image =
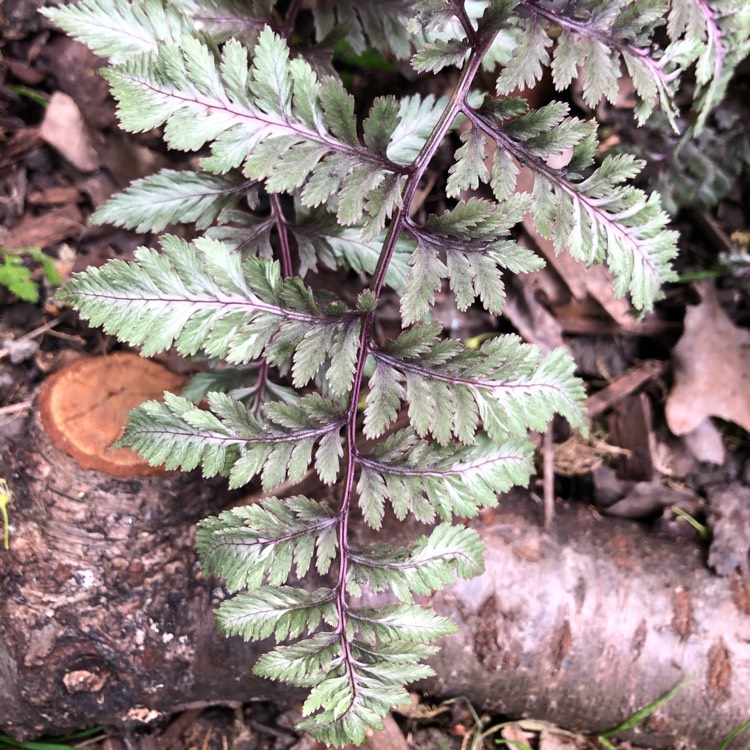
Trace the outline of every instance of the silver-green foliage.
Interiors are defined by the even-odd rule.
[[[512,231],[527,211],[555,248],[589,264],[607,262],[617,295],[629,293],[637,309],[650,311],[671,271],[677,240],[657,199],[630,185],[642,163],[624,155],[597,160],[596,124],[570,116],[567,105],[556,102],[532,111],[509,91],[533,85],[548,66],[559,89],[580,77],[585,103],[614,98],[623,65],[634,80],[640,120],[658,106],[676,123],[673,98],[681,68],[697,59],[702,107],[713,103],[726,70],[744,50],[743,31],[724,36],[726,0],[715,8],[704,2],[601,0],[550,4],[540,0],[319,0],[310,12],[297,2],[214,0],[86,0],[44,12],[59,25],[111,61],[107,71],[123,128],[137,133],[160,127],[170,148],[201,155],[193,171],[165,171],[134,183],[98,211],[94,220],[152,233],[180,223],[194,226],[192,241],[163,235],[160,249],[139,249],[133,262],[115,261],[75,276],[58,296],[95,324],[150,355],[167,349],[232,365],[201,375],[185,392],[137,408],[122,439],[154,464],[227,476],[233,488],[258,478],[265,493],[311,474],[337,489],[335,503],[297,495],[232,510],[201,523],[197,540],[204,570],[222,577],[232,594],[217,613],[221,631],[251,639],[274,637],[279,644],[254,666],[259,675],[311,688],[302,727],[328,744],[359,743],[389,709],[408,700],[405,683],[431,674],[422,662],[455,626],[413,599],[482,571],[482,544],[476,532],[459,521],[497,502],[497,493],[527,481],[533,469],[529,430],[543,430],[556,413],[583,428],[583,390],[567,352],[542,353],[513,335],[489,337],[479,349],[465,346],[429,320],[439,291],[448,287],[462,311],[476,302],[499,316],[505,301],[504,276],[539,269],[543,261],[513,240]],[[355,53],[369,46],[431,73],[456,65],[461,73],[449,98],[379,96],[362,118],[326,56],[335,40],[344,38]],[[379,529],[390,511],[396,519],[440,524],[406,548],[359,548],[348,533],[354,516]],[[439,147],[454,147],[438,214],[412,214],[423,177]],[[362,288],[345,302],[303,276],[309,272],[340,268],[357,273]],[[388,341],[378,323],[386,296],[399,302],[402,332]],[[388,590],[401,602],[373,609],[360,597]],[[529,194],[516,191],[519,168],[528,167],[535,181]],[[483,69],[497,75],[492,94],[482,90],[477,73]],[[660,49],[653,31],[666,22],[670,45]],[[314,591],[302,580],[314,565],[320,584]],[[296,24],[298,13],[312,13],[314,23]],[[314,28],[314,38],[300,37],[297,29]]]

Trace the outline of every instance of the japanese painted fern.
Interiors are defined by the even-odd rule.
[[[528,430],[543,430],[556,412],[582,428],[582,388],[564,351],[544,355],[512,335],[497,335],[475,349],[448,337],[429,317],[446,278],[460,310],[477,303],[500,315],[504,300],[503,275],[537,270],[542,261],[511,238],[510,232],[528,210],[541,233],[585,263],[607,263],[618,295],[630,294],[636,308],[648,311],[671,274],[676,239],[657,200],[628,184],[642,165],[630,156],[608,156],[596,164],[596,123],[571,116],[568,105],[557,101],[533,111],[515,92],[536,83],[547,66],[560,90],[579,77],[587,104],[615,98],[623,65],[635,83],[640,120],[659,105],[674,122],[673,95],[682,69],[697,58],[703,106],[712,104],[732,62],[742,56],[746,34],[721,32],[731,2],[590,0],[549,4],[541,0],[319,0],[315,3],[223,0],[85,0],[46,14],[111,62],[107,71],[123,128],[137,133],[161,127],[169,148],[201,154],[198,171],[165,171],[134,183],[99,210],[94,219],[147,233],[190,222],[198,233],[191,242],[165,234],[158,249],[140,249],[133,262],[114,261],[76,276],[59,296],[94,324],[150,355],[170,348],[230,364],[199,376],[184,393],[136,409],[122,440],[154,464],[227,476],[235,489],[259,478],[264,491],[299,481],[313,467],[321,482],[336,486],[336,505],[299,495],[229,511],[201,523],[197,540],[205,572],[218,574],[235,595],[220,607],[217,618],[223,633],[279,642],[254,667],[263,676],[310,688],[302,727],[330,745],[361,740],[390,708],[407,701],[404,683],[428,676],[429,643],[453,631],[453,624],[414,599],[482,570],[482,546],[477,534],[460,521],[497,502],[497,493],[527,482],[533,467]],[[331,64],[331,45],[342,38],[357,53],[370,46],[423,72],[458,68],[450,96],[377,97],[363,120]],[[360,520],[378,529],[387,511],[433,526],[407,549],[354,547],[349,525]],[[437,214],[414,213],[423,179],[439,147],[458,144],[444,187],[445,210]],[[350,269],[366,280],[356,298],[340,299],[302,280],[311,270]],[[384,295],[399,297],[402,332],[388,341],[378,321]],[[389,590],[399,602],[372,609],[357,601],[363,590]],[[531,194],[515,190],[521,165],[535,175]],[[653,34],[664,18],[668,46],[658,48]],[[566,167],[551,166],[550,155],[569,154]],[[320,588],[304,584],[314,566]],[[482,90],[491,72],[497,91]]]

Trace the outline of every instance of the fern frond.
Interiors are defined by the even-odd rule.
[[[431,95],[424,97],[416,95],[402,98],[399,105],[399,121],[391,136],[386,153],[388,157],[392,162],[402,165],[408,165],[412,163],[431,134],[448,103],[447,97],[438,99]]]
[[[254,666],[253,671],[260,676],[302,687],[311,687],[319,683],[331,669],[332,661],[340,655],[341,648],[339,635],[329,632],[322,632],[291,645],[277,647],[261,656]]]
[[[333,590],[321,589],[311,592],[288,586],[262,586],[254,591],[237,595],[221,604],[217,612],[217,624],[221,632],[227,635],[240,635],[246,640],[258,640],[272,636],[279,642],[296,638],[305,633],[312,633],[323,623],[333,625],[337,620]]]
[[[456,5],[448,0],[417,0],[413,3],[414,7],[413,17],[408,22],[408,28],[412,34],[443,32],[450,26],[450,32],[458,32],[461,28],[456,17]]]
[[[414,12],[415,0],[381,0],[375,4],[370,0],[325,0],[314,4],[312,10],[316,26],[316,34],[319,41],[327,37],[337,26],[345,28],[347,42],[354,52],[360,54],[364,52],[368,45],[382,53],[392,53],[399,59],[406,59],[412,51],[412,42],[406,27]]]
[[[526,485],[533,469],[531,445],[525,440],[508,440],[502,445],[494,444],[485,438],[479,438],[476,445],[458,448],[441,448],[418,438],[410,431],[401,431],[380,444],[367,456],[358,456],[360,479],[357,487],[360,507],[368,524],[375,528],[380,528],[387,500],[401,521],[411,512],[419,522],[432,523],[437,515],[446,522],[454,516],[474,517],[480,507],[497,505],[497,492],[503,492],[516,485]]]
[[[287,583],[294,566],[295,574],[299,579],[307,573],[315,557],[317,573],[325,575],[337,553],[336,516],[331,510],[322,504],[301,496],[294,496],[283,500],[273,497],[265,499],[258,504],[237,508],[204,520],[198,525],[197,544],[203,570],[207,573],[220,573],[229,591],[235,592],[241,589],[254,590],[266,583],[272,587]]]
[[[303,715],[311,717],[298,726],[326,743],[340,745],[348,741],[361,742],[368,728],[377,728],[387,711],[409,699],[403,684],[408,681],[425,678],[434,674],[430,668],[417,662],[433,651],[423,643],[454,633],[457,627],[448,620],[418,606],[401,604],[374,609],[367,608],[349,609],[348,624],[352,634],[346,637],[346,652],[343,646],[345,636],[341,632],[317,634],[294,645],[278,647],[257,662],[256,671],[264,676],[312,687],[303,707]],[[331,589],[319,589],[312,593],[286,586],[275,588],[264,586],[255,591],[238,595],[222,604],[218,610],[217,621],[222,632],[254,640],[274,636],[277,642],[313,632],[323,621],[332,626],[337,620]],[[351,637],[358,632],[361,638]]]
[[[428,643],[456,632],[458,628],[451,620],[436,614],[433,610],[416,605],[401,603],[385,605],[377,608],[371,607],[351,608],[348,613],[348,625],[352,632],[357,632],[364,641],[373,645],[394,643],[409,644]]]
[[[218,218],[224,223],[215,225],[207,229],[205,236],[220,242],[229,249],[242,255],[242,257],[253,256],[269,259],[274,257],[272,235],[275,228],[275,220],[272,214],[263,216],[249,211],[238,208],[223,211]]]
[[[554,10],[538,0],[522,0],[520,5],[530,13],[536,28],[551,23],[557,25],[561,31],[555,47],[551,65],[555,87],[560,91],[567,88],[575,77],[581,77],[584,102],[593,107],[604,97],[614,104],[617,94],[617,84],[621,59],[625,62],[640,100],[635,111],[639,123],[644,123],[658,103],[676,130],[676,112],[673,102],[679,71],[670,65],[671,57],[662,52],[654,56],[651,50],[654,33],[664,22],[665,3],[661,0],[650,0],[635,3],[622,0],[578,8],[574,5]],[[497,88],[504,94],[512,90],[504,83]]]
[[[112,63],[117,64],[146,53],[155,52],[163,43],[177,43],[185,35],[195,33],[195,28],[189,17],[185,15],[173,4],[165,4],[160,0],[144,0],[136,3],[125,0],[82,0],[82,2],[39,10],[62,29],[86,45],[99,56],[109,58]]]
[[[348,663],[334,662],[334,666],[313,688],[303,707],[303,715],[312,716],[297,726],[327,745],[341,746],[349,742],[359,745],[365,740],[367,730],[371,728],[378,729],[382,727],[381,719],[394,707],[405,704],[410,698],[404,687],[405,682],[425,678],[434,675],[432,669],[415,661],[415,654],[401,646],[402,655],[399,660],[381,658],[382,647],[378,647],[376,655],[372,650],[358,647],[356,640],[351,647],[352,658],[358,661]]]
[[[165,124],[165,139],[173,149],[194,151],[210,143],[212,155],[203,160],[203,168],[218,174],[242,166],[245,176],[264,181],[269,192],[291,192],[304,185],[301,195],[303,205],[316,207],[338,193],[338,216],[340,223],[349,225],[359,222],[365,210],[374,221],[376,234],[400,199],[402,167],[363,146],[358,139],[353,100],[337,80],[329,78],[319,83],[310,65],[300,58],[291,61],[286,43],[267,28],[259,36],[250,68],[247,50],[235,40],[225,44],[218,62],[209,48],[196,39],[185,37],[179,46],[162,45],[156,55],[145,55],[108,71],[123,128],[138,132]],[[389,188],[377,193],[383,183]]]
[[[517,88],[521,89],[530,88],[540,80],[544,70],[550,63],[550,56],[549,49],[552,45],[552,39],[548,36],[545,26],[536,15],[532,15],[523,26],[523,30],[518,39],[518,43],[509,61],[502,70],[497,80],[497,93],[502,94],[507,94]]]
[[[739,0],[698,0],[688,3],[684,0],[672,0],[670,12],[668,30],[673,41],[684,34],[685,42],[693,44],[695,49],[697,90],[694,96],[694,108],[699,114],[691,129],[692,133],[699,133],[704,128],[711,110],[724,98],[728,85],[738,66],[750,53],[750,5]]]
[[[625,183],[639,172],[642,164],[630,156],[609,156],[585,179],[579,174],[593,163],[595,141],[590,126],[573,118],[565,118],[566,106],[556,103],[530,114],[534,127],[530,129],[526,114],[511,123],[500,125],[490,112],[467,111],[474,124],[495,140],[498,148],[520,163],[530,167],[535,176],[532,206],[536,226],[543,235],[554,240],[557,252],[566,247],[574,258],[590,264],[606,261],[614,277],[614,292],[619,297],[629,293],[635,307],[648,311],[659,296],[661,285],[676,278],[670,264],[677,252],[676,233],[666,229],[669,219],[662,209],[657,194],[648,195]],[[572,147],[573,155],[570,164],[561,170],[548,166],[541,155],[562,151]]]
[[[462,39],[450,39],[445,41],[428,42],[415,54],[411,61],[412,67],[419,72],[437,72],[450,65],[461,67],[464,62],[469,50],[468,40]]]
[[[444,279],[448,278],[458,309],[465,310],[478,298],[490,313],[501,314],[506,296],[501,271],[507,270],[513,273],[528,273],[544,266],[544,262],[532,252],[507,238],[509,229],[521,219],[529,204],[528,197],[521,194],[499,205],[479,199],[471,199],[438,216],[430,214],[424,228],[410,221],[407,226],[418,242],[409,259],[409,271],[401,301],[401,314],[404,325],[411,325],[427,314]]]
[[[413,602],[413,595],[428,595],[453,583],[456,575],[466,579],[480,575],[484,569],[483,557],[484,545],[475,530],[443,522],[435,528],[430,535],[421,537],[408,549],[395,549],[390,545],[379,545],[365,550],[352,552],[347,586],[352,596],[360,596],[363,585],[375,593],[389,589],[402,601],[408,603]]]
[[[341,268],[359,273],[372,274],[376,267],[383,241],[382,235],[369,239],[363,237],[359,227],[340,226],[333,215],[322,209],[305,210],[301,207],[296,213],[294,221],[288,223],[288,228],[296,241],[298,255],[300,259],[300,276],[309,270],[316,271],[319,264],[328,269]],[[399,293],[403,290],[408,272],[408,257],[412,250],[408,242],[400,241],[396,248],[385,278],[386,284]]]
[[[67,4],[39,10],[63,30],[86,45],[96,54],[109,59],[111,64],[120,64],[147,53],[156,53],[162,44],[178,44],[186,35],[220,41],[233,37],[246,42],[253,42],[262,30],[272,20],[273,0],[151,0],[83,0],[75,4]]]
[[[264,677],[314,689],[302,710],[305,715],[313,715],[299,726],[327,745],[341,745],[350,741],[358,743],[364,739],[367,729],[380,727],[382,717],[392,708],[402,704],[408,695],[402,686],[407,681],[429,677],[434,671],[419,662],[435,652],[436,648],[409,640],[378,643],[376,648],[362,640],[354,639],[348,643],[349,663],[344,658],[340,635],[335,633],[320,633],[291,645],[279,646],[261,657],[254,667],[254,672]]]
[[[139,233],[160,232],[172,224],[195,223],[197,230],[205,230],[216,222],[223,223],[222,218],[241,201],[256,184],[236,174],[221,176],[203,172],[181,171],[166,169],[158,173],[135,181],[127,188],[113,197],[97,210],[91,220],[96,223],[106,223],[134,230]]]
[[[410,422],[417,434],[423,436],[430,434],[442,445],[447,445],[453,437],[465,443],[473,442],[481,418],[483,428],[494,442],[501,444],[511,436],[524,436],[528,430],[543,431],[555,413],[561,414],[573,424],[582,428],[581,405],[584,394],[580,381],[574,377],[574,363],[564,349],[555,350],[543,358],[536,347],[524,344],[517,336],[505,335],[486,341],[479,350],[466,349],[456,340],[439,340],[436,336],[440,329],[436,324],[415,325],[381,348],[371,350],[376,363],[367,398],[364,430],[369,437],[378,437],[395,418],[401,401],[408,401]]]
[[[241,403],[222,393],[212,393],[208,395],[209,410],[200,408],[184,397],[166,394],[164,402],[148,401],[132,412],[119,445],[131,447],[152,465],[162,465],[171,470],[179,468],[187,472],[201,465],[204,476],[228,475],[233,488],[244,486],[257,475],[261,475],[264,492],[272,489],[287,480],[295,482],[301,479],[312,462],[313,449],[317,446],[315,465],[321,480],[329,484],[336,480],[341,452],[339,433],[345,422],[341,406],[317,394],[306,396],[294,404],[267,403],[265,409],[266,419],[261,422]]]
[[[274,24],[275,18],[274,10],[279,0],[167,0],[190,18],[197,28],[205,32],[208,37],[216,42],[221,42],[234,38],[248,44],[252,44],[265,26]]]
[[[209,393],[214,392],[226,393],[235,400],[242,400],[256,393],[260,388],[260,381],[263,380],[263,387],[267,388],[269,384],[268,378],[260,378],[261,369],[258,363],[252,363],[248,365],[236,367],[217,367],[194,374],[180,392],[181,396],[195,403],[203,401]],[[289,390],[272,383],[272,387],[285,393]],[[293,392],[288,395],[293,396]]]
[[[124,341],[143,348],[144,357],[175,346],[181,354],[192,355],[201,350],[210,356],[223,358],[232,363],[244,363],[263,357],[278,366],[293,358],[294,383],[298,388],[310,381],[328,357],[331,364],[327,374],[333,393],[345,393],[353,375],[353,355],[356,348],[359,325],[358,314],[347,312],[340,303],[331,303],[323,310],[299,279],[282,280],[278,263],[251,257],[244,262],[221,243],[204,237],[190,244],[176,237],[163,237],[161,254],[143,247],[136,252],[136,262],[112,261],[100,268],[91,268],[73,278],[59,294],[59,300],[76,308],[83,317]]]
[[[250,639],[274,638],[281,643],[256,664],[257,674],[310,688],[301,727],[329,745],[359,744],[389,710],[407,700],[406,683],[432,674],[422,662],[436,651],[430,643],[455,631],[455,625],[413,599],[482,571],[482,543],[476,531],[449,522],[497,503],[498,493],[527,482],[533,468],[529,430],[544,431],[556,413],[585,431],[584,389],[565,350],[544,355],[515,336],[497,335],[475,349],[444,336],[441,324],[423,322],[444,283],[462,311],[478,300],[493,315],[504,308],[504,274],[536,271],[542,260],[513,242],[511,232],[529,211],[539,231],[583,262],[610,264],[618,293],[649,310],[670,272],[676,243],[657,200],[628,185],[641,167],[631,156],[605,157],[596,168],[596,124],[570,117],[567,105],[555,102],[530,112],[522,99],[488,97],[477,74],[499,67],[498,91],[533,85],[548,66],[559,88],[580,74],[585,102],[614,97],[623,64],[634,79],[641,119],[659,103],[668,114],[677,74],[698,57],[697,83],[708,103],[720,89],[732,45],[741,53],[749,32],[732,35],[723,13],[741,0],[696,0],[697,15],[676,0],[667,31],[673,41],[663,52],[653,41],[667,0],[555,2],[544,0],[326,0],[278,3],[274,0],[84,0],[47,13],[114,64],[108,71],[123,127],[138,133],[161,127],[168,147],[201,156],[191,172],[166,171],[139,181],[98,211],[96,219],[149,232],[188,222],[207,234],[191,242],[166,236],[159,251],[140,248],[133,262],[114,261],[74,277],[59,295],[90,321],[150,354],[167,349],[229,364],[228,370],[198,376],[184,394],[146,403],[134,411],[122,440],[155,464],[228,476],[232,488],[258,478],[265,493],[285,482],[298,482],[314,468],[323,484],[341,484],[335,508],[306,497],[269,498],[201,522],[197,538],[204,571],[222,577],[233,596],[221,605],[217,618],[222,632]],[[332,72],[331,51],[338,40],[360,54],[369,47],[431,73],[453,64],[461,70],[448,97],[376,97],[362,119],[356,102]],[[385,544],[359,550],[350,528],[355,505],[369,525],[380,529],[388,503],[396,518],[441,524],[401,550]],[[344,285],[351,306],[335,299],[323,277],[307,287],[301,277],[317,269],[343,269],[360,275]],[[459,145],[437,196],[426,196],[429,171],[439,166],[457,128]],[[384,315],[386,283],[400,296],[402,332],[393,338],[393,321]],[[377,608],[351,601],[365,593],[391,592],[400,601]],[[521,165],[534,172],[533,193],[516,194]],[[311,592],[302,580],[313,568],[331,582]],[[382,439],[404,409],[411,425]],[[364,449],[361,427],[376,443]]]

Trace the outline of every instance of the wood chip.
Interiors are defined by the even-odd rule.
[[[633,368],[614,380],[602,390],[586,399],[587,416],[591,419],[608,410],[628,396],[641,388],[647,383],[663,375],[666,370],[666,363],[654,360],[645,362]]]
[[[608,420],[610,442],[628,450],[629,454],[620,456],[618,460],[618,475],[628,479],[650,481],[654,476],[654,463],[651,455],[655,444],[651,403],[645,394],[630,395],[618,403]]]

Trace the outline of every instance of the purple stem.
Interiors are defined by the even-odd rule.
[[[286,278],[292,277],[293,271],[289,240],[289,231],[278,193],[269,193],[271,207],[272,219],[276,227],[280,244],[282,276]],[[251,408],[254,414],[258,414],[263,404],[268,381],[270,368],[267,359],[262,359],[258,375],[256,390]]]
[[[289,7],[286,12],[283,26],[280,30],[281,35],[288,40],[293,32],[297,17],[301,8],[302,0],[291,0]]]
[[[346,424],[346,470],[343,499],[340,507],[338,537],[340,563],[335,595],[338,618],[338,625],[335,632],[339,635],[342,650],[342,654],[353,696],[356,697],[356,683],[350,645],[347,635],[348,610],[346,600],[346,581],[350,559],[348,536],[348,524],[354,485],[357,456],[356,440],[357,434],[357,412],[362,386],[366,360],[370,352],[374,315],[371,311],[362,318],[358,356]],[[411,165],[411,170],[404,189],[402,206],[397,210],[390,225],[377,264],[371,289],[377,301],[380,297],[387,271],[401,231],[407,226],[410,205],[425,171],[456,116],[466,105],[466,98],[482,60],[494,37],[494,33],[480,39],[475,35],[475,45],[448,104],[428,139]]]
[[[273,217],[279,238],[280,245],[282,274],[285,279],[291,277],[293,272],[287,221],[284,215],[279,196],[277,193],[270,193],[269,195]]]
[[[657,61],[650,57],[647,50],[635,46],[615,36],[605,29],[596,26],[592,23],[578,20],[536,4],[533,0],[521,0],[520,5],[533,15],[542,17],[556,24],[562,28],[602,42],[607,46],[622,51],[624,50],[641,59],[647,66],[653,76],[661,80],[664,85],[670,82],[675,76],[666,74]]]
[[[460,21],[470,43],[474,47],[477,45],[478,39],[477,33],[472,24],[471,20],[466,12],[463,0],[450,0],[455,14]]]
[[[724,47],[722,43],[722,38],[720,30],[716,22],[716,15],[705,0],[698,0],[697,4],[706,21],[706,33],[709,40],[712,40],[716,51],[716,55],[714,63],[714,73],[713,80],[718,81],[721,76],[724,58]]]
[[[463,112],[474,126],[478,127],[493,139],[499,147],[513,155],[522,165],[526,165],[565,192],[573,200],[578,201],[590,215],[603,224],[608,226],[614,234],[618,234],[624,246],[629,246],[635,257],[639,256],[652,275],[658,279],[659,273],[654,261],[648,254],[649,239],[641,239],[634,230],[618,221],[617,217],[609,213],[594,200],[576,189],[575,184],[565,179],[562,174],[535,155],[530,153],[522,144],[516,141],[483,114],[467,106]]]

